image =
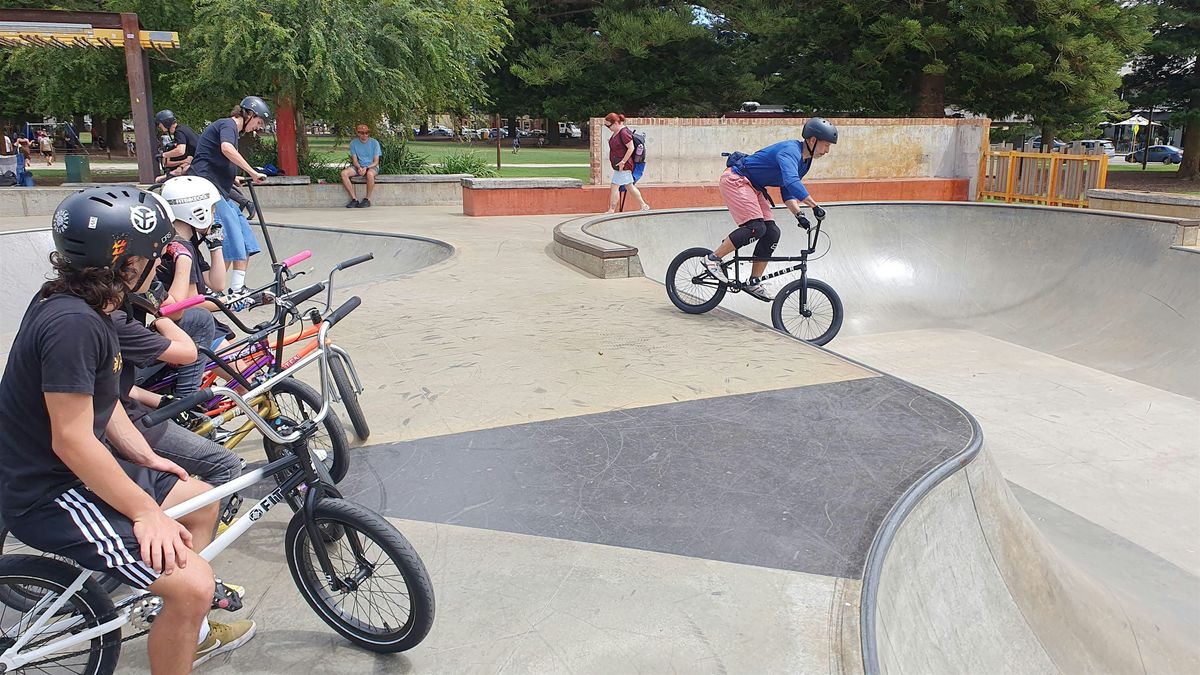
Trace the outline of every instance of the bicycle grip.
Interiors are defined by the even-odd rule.
[[[331,327],[341,320],[347,315],[356,309],[361,303],[361,299],[357,296],[353,296],[347,301],[331,313],[325,320]]]
[[[165,407],[157,409],[144,417],[142,422],[145,427],[152,427],[171,419],[177,415],[188,410],[213,397],[212,390],[207,388],[198,391],[187,397],[174,402]]]
[[[373,253],[368,253],[342,262],[337,265],[335,269],[339,271],[362,263],[374,259]]]
[[[305,250],[288,258],[287,258],[280,262],[281,265],[288,268],[292,267],[301,262],[310,258],[312,254],[310,250]]]
[[[179,302],[169,304],[160,306],[158,313],[161,316],[168,316],[201,304],[208,299],[202,295],[197,295]]]
[[[291,303],[297,305],[310,299],[325,290],[326,286],[324,282],[319,282],[308,287],[299,290],[280,299]]]

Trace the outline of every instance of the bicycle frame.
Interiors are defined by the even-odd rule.
[[[290,368],[282,370],[257,386],[243,397],[231,388],[214,388],[213,393],[230,399],[266,437],[277,443],[290,445],[306,437],[330,412],[328,353],[326,349],[317,349]],[[262,480],[297,466],[301,469],[261,499],[242,517],[233,523],[198,555],[210,562],[262,518],[272,507],[284,500],[286,495],[304,483],[308,483],[303,510],[306,528],[312,541],[321,541],[322,535],[312,515],[319,498],[325,495],[340,497],[335,487],[322,478],[308,449],[301,444],[298,449],[293,444],[291,454],[166,510],[167,515],[176,519],[221,500]],[[63,631],[83,619],[68,619],[50,622],[93,574],[93,570],[82,570],[77,578],[56,599],[47,593],[24,617],[38,617],[31,622],[23,618],[13,627],[30,626],[0,657],[0,664],[7,673],[49,655],[89,642],[94,638],[124,626],[131,621],[134,604],[151,593],[140,589],[117,602],[118,616],[104,623],[24,653],[20,650],[44,631]],[[248,400],[264,395],[280,380],[293,375],[314,362],[320,363],[322,407],[314,418],[306,421],[286,435],[281,434],[263,419]],[[324,546],[313,546],[323,571],[338,590],[345,584],[335,573]],[[325,344],[330,323],[322,322],[318,344]],[[350,543],[356,557],[362,555],[361,546],[352,537]]]

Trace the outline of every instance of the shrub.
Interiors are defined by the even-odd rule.
[[[382,154],[380,165],[380,173],[391,175],[416,174],[425,173],[428,162],[427,157],[419,154],[410,148],[401,135],[390,133],[384,133],[375,137],[380,143]]]
[[[496,170],[481,153],[468,151],[461,151],[446,155],[443,162],[440,166],[429,166],[427,172],[433,174],[470,174],[476,177],[496,177],[498,174]]]
[[[249,153],[245,155],[245,159],[254,167],[262,167],[269,163],[278,166],[277,155],[277,146],[275,140],[271,138],[263,138],[259,137],[253,148]]]
[[[347,159],[337,164],[328,164],[315,159],[310,155],[298,158],[299,175],[307,175],[315,183],[323,179],[328,183],[340,183],[340,171],[350,164]]]

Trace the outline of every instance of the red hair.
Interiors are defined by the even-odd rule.
[[[622,122],[626,119],[624,115],[613,112],[609,112],[605,117],[605,122],[611,124],[611,123]]]

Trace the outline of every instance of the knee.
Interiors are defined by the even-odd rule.
[[[781,231],[775,221],[771,220],[768,220],[764,222],[765,227],[765,231],[762,237],[763,239],[768,241],[772,244],[777,244],[781,237]]]
[[[178,612],[199,621],[206,615],[211,607],[215,586],[212,570],[206,561],[197,554],[189,552],[186,567],[177,568],[172,574],[160,576],[148,590],[164,599],[164,611]]]

